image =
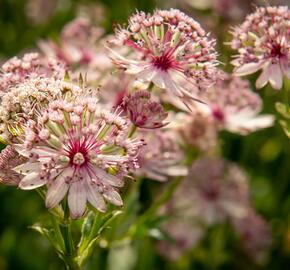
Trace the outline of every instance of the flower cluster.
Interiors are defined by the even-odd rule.
[[[77,96],[82,93],[83,90],[78,86],[61,80],[56,80],[53,78],[39,78],[28,79],[23,82],[11,87],[9,92],[5,93],[2,97],[0,107],[0,133],[3,140],[10,141],[12,138],[23,131],[22,125],[26,123],[30,119],[34,119],[38,113],[52,101],[63,95]]]
[[[196,93],[212,84],[214,80],[216,71],[215,66],[217,65],[216,54],[214,48],[215,40],[209,38],[198,22],[178,10],[172,9],[168,10],[156,10],[153,15],[142,12],[138,12],[129,18],[129,26],[125,29],[117,27],[115,39],[109,41],[109,44],[131,48],[134,52],[127,57],[111,50],[113,61],[119,68],[124,69],[130,74],[134,74],[137,79],[146,82],[152,82],[157,86],[172,92],[179,97],[188,97],[195,98]],[[186,88],[184,82],[188,82]]]
[[[256,82],[256,88],[262,88],[269,82],[273,88],[278,90],[282,88],[283,80],[283,76],[290,78],[290,47],[289,43],[290,25],[290,12],[286,6],[273,7],[269,6],[257,8],[255,12],[247,16],[243,24],[234,28],[232,32],[233,38],[231,42],[231,46],[234,50],[238,50],[238,55],[235,55],[236,59],[232,62],[235,67],[234,71],[236,75],[241,76],[250,74],[262,69],[262,72]]]
[[[123,105],[132,123],[136,126],[142,128],[153,129],[162,127],[167,124],[162,122],[167,116],[167,114],[164,110],[161,104],[157,102],[151,100],[151,95],[148,91],[144,90],[136,91],[132,94],[127,95],[123,100]]]
[[[2,65],[2,67],[0,70],[0,98],[6,93],[10,91],[10,88],[20,83],[25,81],[29,78],[48,77],[52,77],[56,79],[62,79],[65,74],[64,64],[60,62],[53,58],[48,58],[41,56],[37,53],[30,53],[26,54],[20,59],[17,57],[12,58]]]
[[[218,158],[200,158],[194,162],[189,174],[183,180],[175,193],[169,202],[165,205],[161,211],[161,215],[170,215],[170,219],[162,225],[162,229],[167,233],[171,241],[161,241],[158,245],[158,250],[165,256],[175,260],[188,250],[198,244],[204,234],[205,226],[208,226],[219,223],[226,219],[231,221],[235,230],[240,237],[246,252],[248,252],[255,260],[269,248],[271,236],[267,224],[254,211],[250,203],[249,196],[248,178],[245,174],[237,165]],[[187,232],[183,231],[186,228],[192,228]]]
[[[180,147],[177,142],[177,134],[174,132],[166,132],[158,131],[153,134],[147,132],[143,132],[144,139],[147,145],[142,149],[139,155],[140,168],[135,172],[139,175],[155,180],[162,182],[166,181],[173,177],[179,176],[183,176],[187,175],[188,171],[186,166],[182,164],[182,160],[184,160],[184,156],[182,152]]]
[[[112,113],[99,109],[94,98],[84,98],[79,102],[69,102],[60,99],[52,102],[39,118],[37,122],[30,120],[25,128],[25,136],[22,143],[17,145],[17,152],[29,159],[27,163],[18,166],[15,170],[20,173],[25,175],[19,184],[20,189],[33,189],[47,184],[48,189],[46,197],[46,206],[52,208],[59,204],[68,191],[68,203],[72,218],[79,218],[84,214],[87,201],[100,211],[104,212],[106,208],[104,199],[118,206],[122,205],[122,200],[116,189],[123,185],[123,178],[128,172],[130,168],[136,168],[137,164],[136,156],[139,148],[143,145],[142,141],[126,139],[128,127],[124,119],[118,115],[118,112]]]

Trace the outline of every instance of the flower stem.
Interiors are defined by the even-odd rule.
[[[81,269],[80,267],[75,260],[75,250],[74,243],[72,238],[71,229],[71,224],[69,214],[69,210],[67,201],[65,200],[63,204],[64,212],[64,223],[62,227],[62,233],[64,241],[65,247],[64,261],[65,261],[67,270],[77,270]]]
[[[133,124],[131,127],[130,131],[129,132],[128,138],[131,138],[133,136],[137,129],[137,126]]]

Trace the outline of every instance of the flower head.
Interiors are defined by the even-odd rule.
[[[22,175],[14,171],[13,168],[19,165],[24,163],[27,159],[24,157],[19,155],[17,151],[11,146],[8,146],[0,152],[0,182],[5,184],[8,185],[18,185],[18,184],[22,178]]]
[[[206,224],[210,224],[218,222],[232,216],[237,217],[244,217],[247,213],[249,206],[249,195],[247,178],[243,171],[240,168],[233,164],[221,159],[205,158],[201,158],[195,161],[185,180],[183,181],[177,194],[176,195],[181,201],[174,204],[178,209],[184,207],[190,216],[195,215],[199,219]],[[185,199],[180,199],[182,195]]]
[[[48,107],[36,121],[29,121],[25,129],[25,137],[21,144],[16,147],[19,153],[30,159],[28,162],[19,166],[14,170],[25,175],[19,184],[20,189],[30,190],[47,184],[46,207],[52,208],[59,204],[68,192],[68,203],[72,218],[79,218],[84,214],[87,201],[101,212],[107,211],[104,199],[118,206],[122,206],[122,200],[117,190],[123,185],[123,178],[131,168],[137,168],[137,153],[143,142],[136,139],[134,140],[127,139],[128,126],[125,120],[117,114],[99,108],[94,98],[83,98],[76,101],[57,100],[50,103]]]
[[[157,86],[172,92],[176,95],[182,98],[187,97],[195,98],[195,94],[200,90],[206,88],[212,83],[215,76],[216,57],[216,53],[214,49],[215,41],[210,39],[198,22],[176,9],[168,10],[156,10],[153,15],[142,12],[138,12],[129,18],[129,24],[126,29],[118,28],[116,31],[115,39],[110,41],[111,44],[119,46],[126,46],[132,49],[134,53],[128,56],[124,57],[112,50],[113,57],[113,61],[119,68],[124,69],[129,73],[134,75],[140,80],[146,82],[152,82]],[[185,86],[186,81],[190,83]]]
[[[138,127],[142,128],[153,129],[162,127],[167,124],[162,121],[167,117],[167,113],[164,110],[161,104],[157,102],[151,100],[151,95],[148,91],[144,90],[138,90],[126,96],[123,100],[123,105],[132,123]]]
[[[286,6],[273,7],[269,6],[257,8],[255,12],[247,16],[243,24],[233,29],[232,33],[233,37],[231,43],[231,47],[236,50],[238,50],[238,54],[233,62],[235,69],[234,71],[236,75],[241,76],[250,74],[262,69],[262,72],[256,82],[256,88],[262,88],[269,82],[274,89],[281,89],[283,82],[283,76],[290,78],[290,46],[289,42],[290,26],[290,12]]]
[[[212,89],[207,92],[205,99],[209,106],[211,116],[217,125],[232,132],[244,135],[259,129],[269,127],[273,125],[274,119],[273,115],[258,115],[262,109],[262,100],[259,95],[258,95],[251,90],[249,82],[233,76],[224,73],[223,80],[217,80],[217,82]]]
[[[140,167],[136,173],[143,176],[147,177],[153,180],[162,181],[160,182],[168,181],[171,177],[182,176],[186,176],[188,171],[185,165],[181,164],[181,163],[184,158],[183,154],[176,140],[177,134],[167,130],[165,131],[156,131],[153,133],[147,132],[143,132],[143,135],[146,142],[146,146],[140,151],[139,157],[139,161]]]
[[[66,96],[74,96],[82,93],[83,89],[76,85],[60,80],[56,80],[52,78],[39,78],[29,79],[11,88],[10,91],[4,94],[1,100],[0,107],[0,131],[1,137],[5,140],[10,141],[15,136],[22,132],[22,126],[30,119],[34,119],[41,108],[46,107],[50,101],[52,101],[63,95]]]
[[[271,233],[269,225],[263,218],[263,217],[251,210],[245,217],[241,218],[235,218],[233,221],[233,225],[242,243],[242,246],[246,254],[251,257],[254,261],[260,262],[264,259],[267,251],[270,248],[272,240],[271,237]]]
[[[64,77],[65,73],[64,65],[60,62],[54,59],[41,56],[37,53],[29,53],[24,55],[21,59],[17,57],[14,57],[10,59],[5,63],[2,66],[0,74],[0,96],[2,96],[6,93],[10,91],[10,88],[30,78],[47,77],[52,77],[56,79],[61,79]]]

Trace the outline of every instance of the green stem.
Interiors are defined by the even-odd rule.
[[[169,186],[159,198],[156,202],[152,204],[150,208],[141,215],[137,221],[129,230],[129,234],[135,234],[135,232],[139,226],[139,225],[143,223],[150,217],[154,215],[155,215],[159,208],[169,200],[172,196],[181,181],[182,177],[176,177],[175,179],[170,182]]]
[[[147,89],[149,92],[153,92],[152,91],[154,87],[154,83],[151,81]]]
[[[128,138],[131,138],[133,136],[137,129],[137,126],[133,124],[129,132]]]
[[[286,106],[287,112],[288,114],[289,110],[290,106],[289,107],[289,102],[288,91],[287,87],[284,87],[283,91],[284,89],[284,101]]]
[[[62,233],[64,241],[65,248],[64,261],[65,261],[67,270],[77,270],[81,269],[80,267],[75,260],[75,251],[74,244],[71,232],[71,224],[69,214],[69,210],[67,201],[65,200],[63,204],[64,212],[64,223],[62,226]]]

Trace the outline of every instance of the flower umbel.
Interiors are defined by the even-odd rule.
[[[128,173],[129,169],[137,167],[136,158],[137,153],[143,142],[136,140],[127,139],[127,131],[128,127],[126,121],[116,113],[99,110],[95,98],[83,98],[82,101],[72,102],[61,100],[51,102],[48,108],[37,121],[30,121],[25,130],[25,139],[17,148],[19,153],[29,158],[28,162],[15,168],[16,171],[25,175],[18,186],[22,189],[34,189],[46,185],[48,189],[46,196],[46,207],[51,208],[56,207],[68,192],[68,203],[72,218],[79,218],[84,214],[87,201],[98,210],[102,212],[106,211],[106,205],[104,199],[118,206],[122,206],[122,200],[117,190],[124,184],[123,177]]]
[[[109,43],[119,46],[126,46],[132,49],[134,53],[128,56],[124,57],[113,51],[113,61],[119,68],[124,69],[129,73],[135,75],[137,79],[146,82],[152,82],[157,86],[172,92],[176,95],[182,98],[187,97],[195,98],[195,94],[200,90],[208,87],[213,81],[216,63],[216,53],[214,48],[215,40],[209,38],[198,22],[176,9],[168,10],[156,10],[153,15],[142,12],[138,12],[129,18],[129,25],[127,29],[117,28],[115,39]],[[185,84],[186,81],[190,83]]]
[[[283,76],[290,78],[290,46],[289,42],[290,28],[290,12],[287,6],[269,7],[260,7],[253,13],[247,16],[243,24],[233,29],[232,33],[233,37],[231,43],[231,47],[236,50],[238,50],[238,55],[235,55],[236,59],[232,62],[235,67],[234,71],[236,75],[241,76],[250,74],[262,69],[262,72],[256,82],[256,88],[262,88],[269,82],[273,88],[278,90],[282,88],[283,82]]]
[[[167,117],[167,113],[164,110],[161,104],[157,102],[151,100],[151,95],[148,91],[144,90],[139,90],[135,92],[126,96],[123,101],[123,105],[132,123],[138,127],[142,128],[153,129],[162,127],[167,124],[162,121]]]

